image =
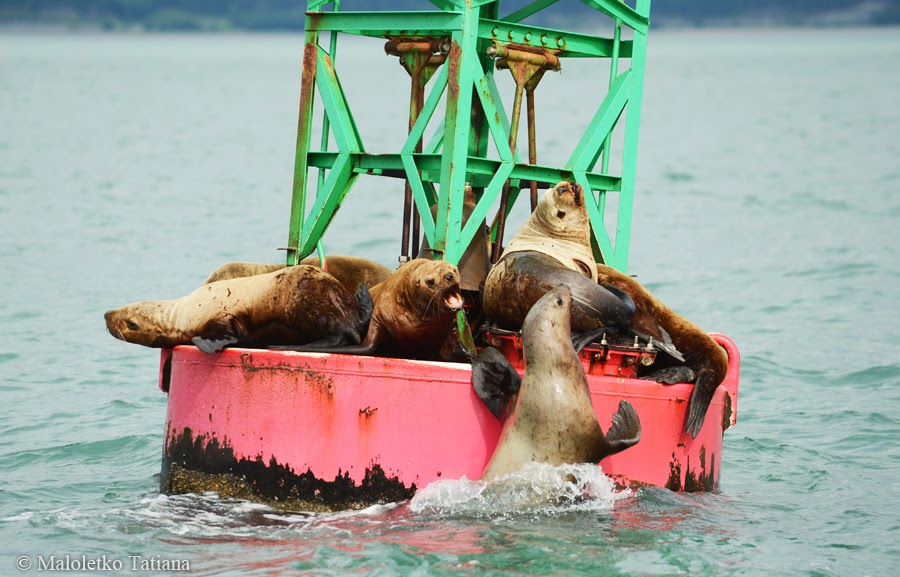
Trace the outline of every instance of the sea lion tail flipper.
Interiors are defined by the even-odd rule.
[[[598,283],[599,285],[617,297],[625,304],[629,311],[629,318],[631,318],[635,313],[637,309],[636,305],[630,295],[629,295],[618,287],[610,283],[604,282]]]
[[[360,283],[354,296],[358,305],[357,318],[358,321],[356,326],[360,341],[366,335],[374,308],[374,304],[368,286],[368,281]]]
[[[613,414],[611,426],[606,435],[606,441],[608,446],[603,457],[615,454],[635,445],[639,442],[641,435],[641,426],[639,417],[635,409],[628,401],[624,399],[620,401],[618,411]]]
[[[679,365],[658,370],[645,376],[640,377],[641,379],[650,380],[669,385],[680,383],[692,383],[696,381],[697,376],[693,369],[685,365]]]
[[[721,379],[716,378],[714,371],[707,369],[701,369],[698,374],[689,403],[686,431],[692,438],[696,438],[703,425],[708,407]]]
[[[367,335],[362,343],[353,345],[341,345],[325,339],[302,345],[269,346],[270,349],[306,352],[331,353],[354,355],[374,355],[377,351],[381,328],[377,322],[370,322]]]
[[[472,384],[475,391],[491,412],[499,419],[503,421],[508,413],[508,409],[518,393],[522,380],[520,376],[502,353],[492,347],[487,347],[472,360]]]
[[[194,345],[204,353],[211,354],[219,351],[230,345],[235,344],[240,340],[232,335],[227,335],[220,339],[206,338],[198,335],[193,337],[191,341]]]
[[[597,341],[598,337],[600,337],[604,334],[612,331],[602,327],[597,329],[593,329],[586,331],[572,334],[572,343],[576,354],[578,354],[586,345]]]

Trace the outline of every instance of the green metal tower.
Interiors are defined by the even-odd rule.
[[[650,0],[634,0],[634,7],[618,0],[579,0],[609,19],[612,37],[601,37],[520,24],[522,20],[538,14],[559,0],[537,0],[501,18],[499,0],[429,0],[439,10],[390,12],[341,12],[339,0],[308,0],[292,205],[288,249],[289,266],[315,250],[329,224],[360,174],[373,174],[406,180],[406,192],[401,261],[416,253],[420,227],[436,256],[456,265],[494,204],[500,204],[491,221],[496,259],[504,236],[505,219],[522,190],[530,190],[533,208],[538,186],[551,186],[562,180],[573,180],[594,194],[585,194],[597,260],[625,272],[627,266]],[[386,39],[386,52],[399,56],[411,79],[409,136],[398,154],[367,154],[340,83],[335,60],[337,32]],[[557,70],[565,58],[610,58],[610,85],[603,100],[595,103],[597,110],[564,166],[554,167],[536,164],[533,96],[544,72]],[[608,173],[612,132],[627,109],[621,174]],[[494,76],[495,69],[509,69],[517,86],[511,115],[505,112]],[[320,151],[311,150],[312,112],[317,93],[325,113]],[[524,99],[529,128],[528,162],[523,160],[516,142]],[[607,193],[611,191],[619,193],[614,239],[604,225]],[[434,118],[444,94],[443,127],[430,142],[423,145],[423,132]],[[478,200],[472,215],[463,227],[463,197],[468,182]],[[309,168],[320,169],[316,193],[310,204]],[[489,139],[493,140],[500,159],[487,158]],[[320,45],[320,33],[332,32],[327,50]],[[327,151],[329,133],[333,136],[338,150]],[[621,59],[628,59],[630,65],[620,73]],[[331,4],[334,11],[322,12],[322,7]],[[432,217],[431,205],[437,205],[436,217]]]

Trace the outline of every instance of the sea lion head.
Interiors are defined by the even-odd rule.
[[[572,291],[567,285],[561,285],[547,293],[536,302],[525,317],[522,327],[526,363],[537,364],[545,361],[553,363],[566,362],[575,354],[571,342],[571,319],[570,310],[572,302]]]
[[[165,326],[163,313],[164,307],[163,303],[159,301],[142,301],[127,305],[121,308],[110,310],[105,313],[105,319],[108,332],[114,337],[129,343],[158,348],[169,348],[182,343],[176,339],[172,330]]]
[[[542,232],[553,238],[568,240],[590,246],[590,223],[585,202],[584,189],[576,183],[563,181],[545,192],[532,215],[532,221]]]
[[[418,303],[425,316],[451,311],[456,311],[463,307],[463,301],[460,291],[460,273],[455,266],[445,261],[433,260],[435,261],[424,261],[418,268],[414,276]]]

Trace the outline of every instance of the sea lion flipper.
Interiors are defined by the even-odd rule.
[[[594,342],[605,333],[612,332],[607,329],[602,327],[600,328],[572,334],[572,344],[576,354],[577,354],[588,344]]]
[[[640,420],[635,409],[628,401],[624,399],[620,401],[618,411],[613,414],[611,426],[606,435],[607,447],[604,453],[603,457],[615,454],[635,445],[639,442],[641,435],[641,427]]]
[[[511,402],[518,393],[522,380],[520,376],[502,353],[492,347],[487,347],[472,360],[472,384],[475,391],[491,412],[500,420],[504,420]]]
[[[598,284],[621,300],[625,305],[629,312],[629,318],[633,317],[637,309],[636,305],[630,295],[629,295],[618,287],[608,282],[599,282]]]
[[[232,335],[226,336],[220,339],[206,338],[198,335],[191,338],[191,342],[204,353],[211,354],[220,351],[229,345],[236,344],[239,340],[238,338]]]
[[[717,387],[721,379],[717,379],[713,371],[706,369],[700,369],[689,403],[686,431],[692,438],[696,438],[704,422],[707,410]]]
[[[357,317],[358,321],[356,326],[359,337],[358,343],[368,330],[374,308],[373,300],[369,291],[368,281],[359,284],[354,297],[358,305]]]
[[[680,365],[659,370],[639,378],[643,379],[650,380],[669,385],[680,383],[694,383],[697,377],[693,369],[684,365]]]

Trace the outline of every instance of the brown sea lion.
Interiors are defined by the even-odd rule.
[[[590,246],[590,224],[582,188],[574,183],[562,182],[545,192],[531,216],[513,238],[486,278],[483,309],[489,323],[506,330],[519,330],[527,314],[535,302],[555,286],[566,285],[572,290],[573,302],[571,309],[573,331],[580,332],[595,329],[606,329],[610,340],[630,341],[636,335],[646,343],[652,336],[655,346],[681,358],[662,327],[648,325],[637,328],[630,323],[636,307],[629,297],[615,286],[597,283],[596,265]]]
[[[482,225],[476,233],[457,265],[461,278],[460,285],[461,291],[480,292],[483,288],[486,276],[490,268],[490,261],[488,253],[487,234],[487,229],[482,220]],[[476,199],[471,187],[467,185],[464,192],[463,215],[463,227],[465,227],[476,206]],[[433,253],[427,239],[423,239],[418,258],[433,258]],[[436,218],[437,210],[437,205],[431,207],[432,216]]]
[[[265,274],[220,281],[204,285],[180,299],[138,302],[107,312],[105,316],[108,332],[121,340],[150,347],[167,348],[191,344],[210,354],[230,345],[257,347],[311,343],[326,345],[357,344],[367,329],[372,310],[372,301],[365,283],[354,294],[350,293],[331,275],[314,266],[300,265]]]
[[[604,435],[592,406],[587,378],[571,340],[570,309],[572,302],[571,290],[561,285],[541,297],[528,314],[522,327],[526,368],[523,380],[498,350],[487,348],[473,361],[473,387],[504,423],[498,443],[482,474],[481,479],[491,479],[518,470],[525,464],[533,461],[558,466],[563,464],[594,463],[636,444],[640,440],[641,430],[639,418],[630,403],[622,399],[608,433]]]
[[[672,383],[690,379],[678,373],[678,380],[666,379],[660,371],[674,369],[676,365],[684,365],[691,369],[695,376],[695,382],[689,405],[686,430],[695,439],[703,424],[706,411],[716,389],[726,376],[728,360],[724,349],[711,337],[696,325],[670,309],[653,295],[635,279],[613,268],[598,264],[598,281],[613,285],[628,294],[636,306],[636,313],[630,322],[640,330],[646,326],[659,325],[668,333],[674,346],[682,353],[684,358],[682,362],[660,356],[650,368],[642,368],[642,372],[653,372],[652,376],[656,381]]]
[[[340,282],[348,292],[354,293],[360,284],[367,283],[370,288],[387,279],[391,273],[390,269],[374,261],[359,257],[347,255],[333,255],[326,258],[326,270]],[[285,264],[276,264],[236,261],[224,264],[213,271],[206,280],[204,284],[218,281],[264,274],[285,268]],[[314,256],[303,259],[299,264],[320,267],[320,259]]]
[[[414,259],[400,266],[387,280],[371,289],[374,308],[365,339],[357,346],[324,346],[274,347],[279,349],[382,356],[424,360],[436,359],[455,325],[456,313],[463,305],[459,284],[460,278],[456,267],[444,261],[436,261],[425,259]]]

